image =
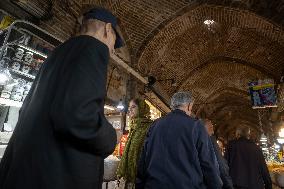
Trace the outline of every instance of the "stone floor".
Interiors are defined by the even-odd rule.
[[[109,181],[107,188],[106,187],[106,183],[103,183],[103,185],[102,189],[118,189],[116,185],[116,181],[111,181],[110,183]]]
[[[278,186],[273,184],[272,189],[282,189],[284,188],[278,187]]]

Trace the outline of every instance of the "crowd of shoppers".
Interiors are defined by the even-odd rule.
[[[84,14],[80,35],[70,39],[55,49],[47,59],[35,80],[20,112],[18,123],[1,162],[0,167],[0,189],[7,189],[98,189],[102,188],[104,158],[112,153],[117,142],[115,131],[104,115],[104,105],[107,68],[109,57],[113,50],[122,46],[122,41],[116,29],[117,23],[115,16],[107,10],[100,8],[95,8]],[[258,146],[249,140],[249,132],[247,128],[237,129],[237,139],[229,143],[224,159],[217,144],[212,123],[209,119],[201,120],[193,117],[191,111],[194,104],[190,92],[178,92],[171,98],[171,105],[172,111],[167,115],[153,122],[150,119],[150,109],[143,99],[131,99],[129,106],[130,130],[127,143],[117,171],[118,178],[126,180],[125,188],[148,189],[248,189],[272,189],[271,181],[262,152]]]

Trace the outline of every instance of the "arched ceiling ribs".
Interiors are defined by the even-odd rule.
[[[255,123],[248,120],[245,120],[241,118],[236,118],[228,120],[222,125],[226,126],[227,124],[227,127],[220,127],[214,131],[216,131],[216,133],[220,134],[219,130],[222,129],[222,134],[226,135],[231,132],[237,128],[241,126],[247,126],[251,128],[252,128],[258,132],[261,132],[261,130]]]
[[[248,92],[246,91],[235,88],[229,87],[223,87],[211,93],[207,99],[203,102],[195,105],[194,109],[198,109],[196,111],[196,115],[199,115],[202,110],[207,106],[212,104],[216,104],[216,105],[224,103],[226,100],[226,102],[228,101],[221,97],[224,96],[229,96],[234,97],[234,101],[244,101],[244,102],[248,101]]]
[[[223,130],[223,125],[228,124],[233,120],[239,120],[248,121],[253,124],[256,125],[258,125],[257,118],[251,113],[244,114],[248,111],[242,111],[242,114],[234,115],[233,113],[232,116],[229,116],[224,112],[220,114],[217,114],[214,120],[213,121],[216,125],[216,130]]]
[[[186,75],[185,79],[181,81],[182,85],[178,88],[178,90],[183,87],[183,85],[187,83],[188,80],[190,80],[191,76],[203,69],[206,69],[207,66],[211,64],[213,64],[219,61],[223,61],[227,63],[228,64],[239,64],[247,66],[257,70],[266,75],[272,79],[274,79],[277,81],[280,77],[281,76],[277,74],[272,72],[264,67],[248,62],[247,61],[236,58],[224,56],[214,56],[205,61],[205,62],[200,64],[195,68],[188,73],[188,75]]]
[[[153,39],[153,38],[159,34],[159,32],[163,30],[173,23],[176,20],[185,17],[196,10],[204,8],[208,8],[209,9],[215,7],[216,9],[220,9],[223,8],[225,12],[229,11],[234,12],[239,9],[234,9],[233,6],[231,7],[226,4],[221,3],[216,3],[220,6],[215,6],[213,5],[217,2],[213,3],[205,4],[203,1],[202,3],[197,1],[198,2],[190,1],[193,2],[183,7],[176,11],[177,12],[166,19],[165,19],[157,25],[157,27],[151,30],[144,39],[137,50],[136,55],[139,58],[144,51],[145,49]],[[249,17],[258,17],[262,19],[266,19],[254,13],[245,10],[241,10],[242,13],[245,14],[249,15]],[[241,17],[244,15],[232,14],[231,15],[232,20],[236,19],[238,21],[237,17]],[[211,14],[213,15],[207,16],[207,18],[210,17],[211,19],[215,19],[215,15]],[[256,28],[254,27],[250,27],[249,25],[245,25],[249,28]],[[270,19],[271,24],[275,24]],[[243,20],[239,21],[237,22],[243,22]],[[205,18],[204,19],[202,14],[203,22]],[[244,24],[240,24],[241,27]],[[222,4],[225,6],[221,7]]]

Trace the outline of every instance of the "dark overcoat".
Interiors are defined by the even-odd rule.
[[[261,150],[255,143],[243,137],[239,138],[239,139],[229,142],[228,146],[226,150],[225,157],[227,159],[229,167],[229,172],[232,179],[233,183],[236,188],[251,189],[272,189],[272,182],[268,170],[266,163]]]
[[[106,93],[105,87],[106,85],[107,67],[109,59],[109,52],[107,46],[91,36],[78,36],[70,39],[56,48],[46,60],[37,76],[20,112],[18,123],[10,140],[0,165],[0,189],[100,189],[102,184],[104,158],[113,152],[116,142],[116,136],[115,131],[105,118],[104,113],[104,100]]]

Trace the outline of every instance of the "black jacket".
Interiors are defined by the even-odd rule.
[[[136,181],[136,189],[203,189],[207,188],[214,189],[221,189],[222,187],[221,180],[218,174],[218,171],[214,164],[214,152],[208,135],[205,130],[204,126],[201,122],[190,117],[180,110],[175,110],[166,116],[154,122],[149,131],[139,163],[138,168],[138,173]]]
[[[90,36],[79,36],[71,39],[56,48],[44,63],[24,103],[20,113],[18,122],[0,165],[0,189],[47,189],[100,189],[102,184],[104,158],[113,152],[116,142],[116,136],[114,128],[109,124],[104,116],[104,100],[106,93],[105,87],[109,54],[107,46]]]
[[[238,140],[234,140],[229,143],[225,154],[225,158],[227,159],[230,171],[229,171],[235,187],[247,189],[272,189],[272,184],[271,180],[266,163],[261,150],[256,144],[249,140],[245,138],[239,138]]]
[[[219,166],[220,176],[222,180],[223,184],[223,189],[233,189],[233,185],[231,177],[229,175],[229,168],[225,159],[223,158],[218,145],[216,140],[215,136],[210,136],[211,140],[214,150]]]

